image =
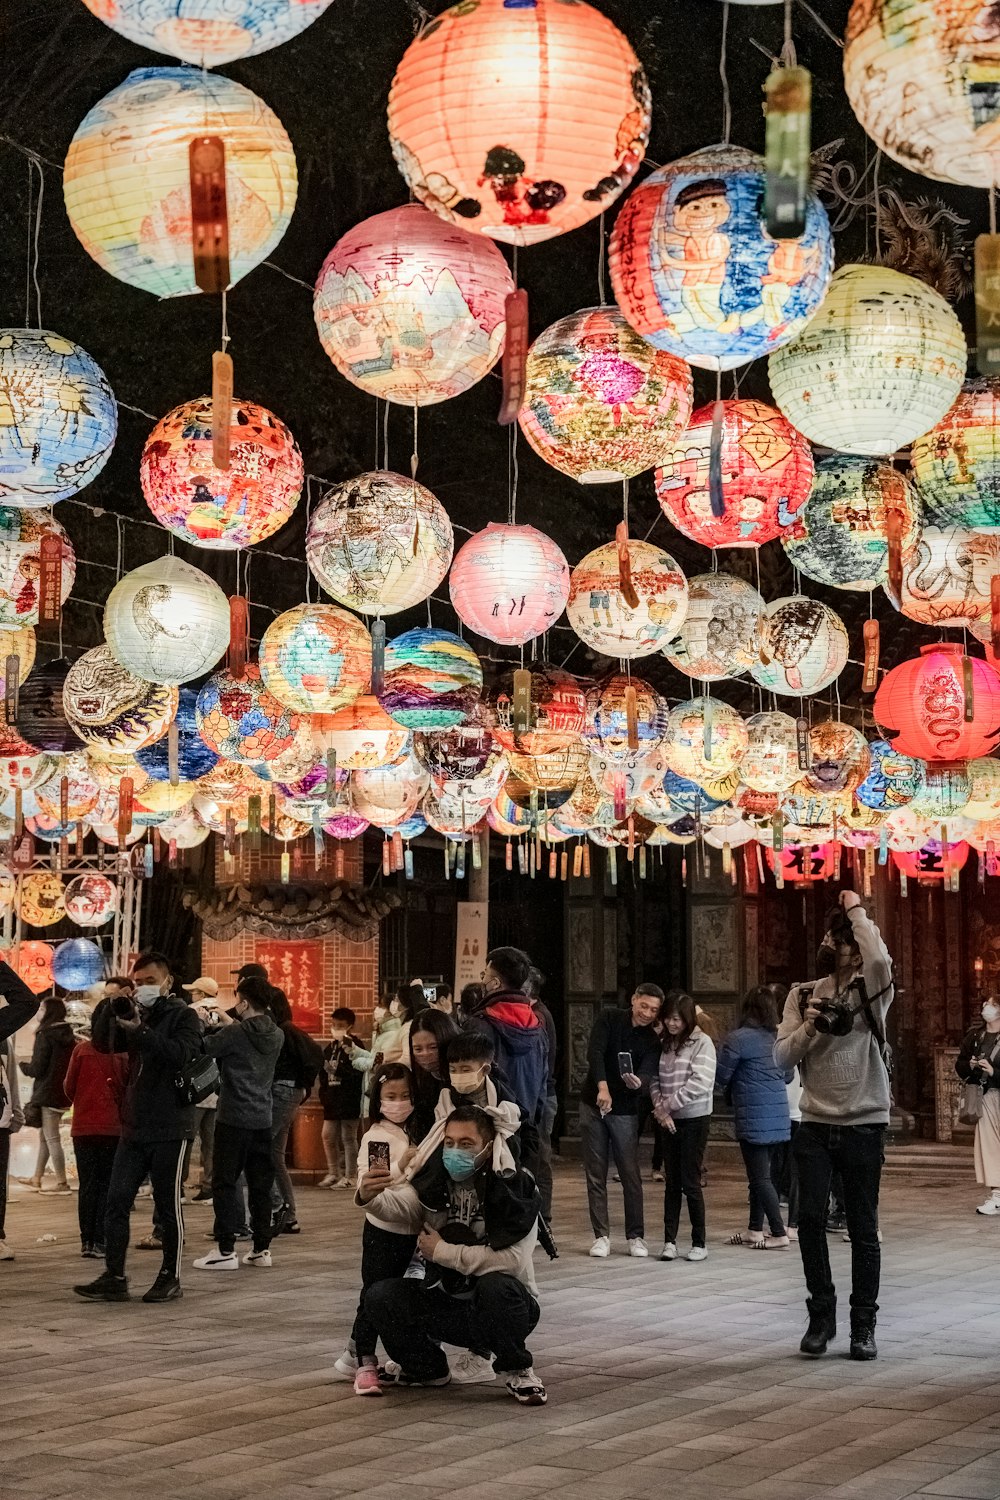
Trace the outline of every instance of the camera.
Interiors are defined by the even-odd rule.
[[[868,998],[864,980],[859,976],[852,981],[847,994],[836,999],[826,999],[813,1002],[814,985],[801,986],[799,996],[800,1009],[804,1018],[806,1007],[812,1002],[816,1004],[819,1013],[813,1021],[818,1034],[845,1038],[853,1029],[855,1016],[866,1007]],[[853,992],[857,997],[856,1003],[852,1003],[849,997]]]

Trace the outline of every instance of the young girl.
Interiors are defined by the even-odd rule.
[[[663,1128],[665,1187],[664,1212],[665,1241],[660,1260],[677,1259],[677,1239],[682,1196],[686,1198],[692,1231],[692,1247],[685,1258],[691,1262],[707,1259],[704,1198],[701,1183],[702,1166],[709,1133],[716,1068],[716,1053],[713,1043],[697,1024],[695,1004],[689,995],[673,990],[665,999],[660,1014],[663,1031],[663,1046],[658,1075],[650,1084],[655,1118]]]
[[[374,1073],[370,1105],[370,1126],[359,1147],[357,1203],[369,1203],[383,1188],[401,1183],[403,1167],[417,1138],[413,1133],[415,1089],[412,1071],[400,1063],[384,1064]],[[362,1287],[357,1314],[346,1349],[333,1366],[339,1377],[353,1381],[356,1395],[381,1396],[376,1359],[377,1332],[364,1311],[365,1290],[382,1279],[403,1277],[416,1248],[416,1232],[407,1232],[367,1211],[362,1238]],[[376,1142],[388,1146],[389,1166],[369,1164],[369,1147]]]

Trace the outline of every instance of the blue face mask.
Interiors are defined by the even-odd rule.
[[[443,1147],[442,1158],[445,1171],[452,1180],[459,1182],[466,1180],[475,1174],[478,1164],[478,1158],[481,1154],[465,1148],[451,1147],[447,1145]]]

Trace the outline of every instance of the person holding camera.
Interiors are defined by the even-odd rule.
[[[779,1069],[800,1068],[802,1122],[793,1145],[799,1177],[799,1241],[808,1292],[809,1324],[799,1349],[809,1357],[821,1356],[836,1333],[836,1296],[830,1266],[826,1233],[827,1206],[833,1172],[841,1172],[852,1251],[851,1357],[860,1361],[877,1358],[875,1334],[881,1258],[878,1230],[878,1204],[885,1132],[888,1126],[891,1101],[885,1024],[894,993],[890,956],[879,932],[854,892],[843,890],[818,954],[821,977],[813,984],[796,985],[789,991],[773,1054]]]

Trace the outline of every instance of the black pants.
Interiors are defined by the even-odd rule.
[[[241,1174],[245,1173],[254,1251],[266,1249],[271,1242],[271,1191],[274,1179],[270,1126],[255,1129],[227,1124],[217,1120],[214,1143],[212,1188],[215,1217],[215,1235],[221,1252],[230,1253],[234,1250],[237,1236],[244,1225],[243,1201],[238,1186]]]
[[[361,1274],[362,1287],[357,1314],[351,1332],[351,1346],[359,1361],[374,1357],[378,1340],[378,1331],[365,1309],[366,1292],[369,1288],[379,1282],[402,1277],[413,1256],[417,1236],[393,1233],[372,1225],[366,1218],[363,1229]]]
[[[663,1162],[665,1178],[664,1213],[664,1238],[667,1243],[676,1243],[679,1226],[682,1197],[686,1199],[691,1225],[693,1246],[705,1247],[705,1207],[701,1179],[702,1168],[709,1135],[711,1116],[674,1121],[675,1131],[663,1130]]]
[[[772,1181],[779,1198],[784,1198],[788,1204],[786,1220],[788,1228],[797,1228],[798,1223],[799,1201],[798,1170],[794,1155],[794,1141],[800,1122],[793,1119],[790,1123],[791,1137],[789,1141],[780,1143],[772,1149],[771,1170]]]
[[[872,1125],[834,1126],[803,1122],[795,1136],[794,1150],[799,1176],[799,1240],[811,1311],[832,1310],[836,1295],[830,1267],[826,1229],[828,1202],[834,1171],[841,1172],[845,1210],[852,1251],[851,1308],[876,1313],[880,1276],[881,1250],[878,1238],[878,1207],[885,1127]]]
[[[74,1136],[73,1143],[79,1180],[78,1213],[81,1243],[84,1247],[104,1244],[106,1207],[108,1192],[119,1138],[108,1136]]]
[[[183,1244],[183,1222],[180,1203],[182,1170],[186,1143],[184,1139],[152,1143],[144,1143],[122,1138],[116,1148],[107,1195],[104,1238],[107,1270],[114,1275],[124,1276],[129,1237],[130,1215],[137,1192],[148,1175],[151,1186],[155,1211],[161,1228],[163,1259],[161,1269],[179,1277]]]
[[[471,1298],[453,1298],[437,1287],[426,1288],[421,1281],[401,1279],[379,1281],[365,1293],[364,1308],[390,1357],[398,1362],[406,1373],[418,1380],[440,1378],[448,1373],[448,1360],[439,1345],[443,1342],[464,1348],[493,1350],[496,1372],[527,1371],[533,1362],[524,1342],[539,1320],[539,1305],[521,1281],[506,1273],[492,1272],[477,1278]]]
[[[765,1217],[772,1235],[782,1237],[785,1233],[778,1196],[772,1178],[772,1155],[776,1148],[774,1144],[754,1144],[744,1141],[739,1142],[745,1166],[750,1194],[749,1229],[756,1232],[763,1229]]]
[[[7,1204],[7,1183],[9,1166],[10,1144],[10,1130],[4,1127],[0,1132],[0,1242],[5,1238],[5,1220]]]
[[[543,1216],[547,1222],[551,1223],[553,1186],[552,1163],[553,1152],[552,1135],[558,1109],[557,1095],[553,1091],[548,1093],[542,1104],[539,1125],[539,1149],[535,1175],[541,1198]]]

